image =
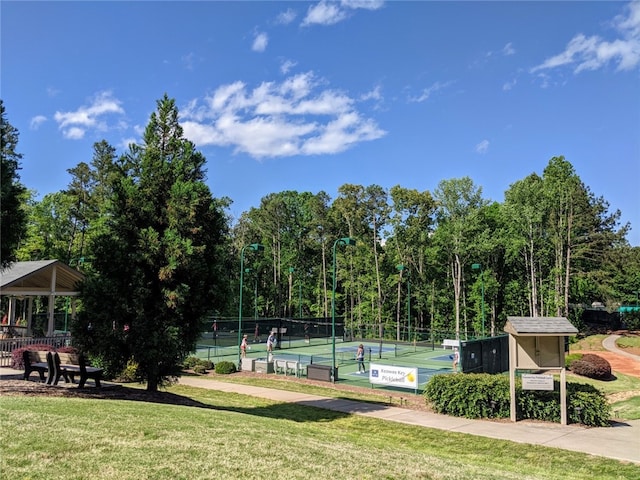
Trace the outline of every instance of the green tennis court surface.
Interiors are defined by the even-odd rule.
[[[451,350],[446,350],[432,345],[400,343],[372,341],[361,341],[346,342],[336,338],[335,351],[336,365],[338,369],[338,382],[369,387],[369,362],[391,366],[417,368],[419,390],[423,389],[424,385],[433,375],[452,372]],[[306,365],[313,364],[332,366],[332,338],[314,338],[309,340],[299,339],[294,340],[284,339],[273,352],[273,359],[297,362],[303,366],[302,371],[306,371]],[[233,334],[227,338],[207,339],[197,346],[196,356],[214,362],[225,361],[238,362],[239,349],[237,345],[237,337],[234,345],[229,345],[233,339]],[[265,342],[250,342],[246,358],[266,359],[267,355]],[[355,357],[357,348],[360,343],[364,344],[366,373],[359,373]],[[375,388],[397,388],[375,385]],[[228,344],[222,346],[216,343]]]

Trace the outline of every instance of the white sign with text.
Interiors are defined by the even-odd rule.
[[[416,368],[392,366],[371,363],[369,378],[371,384],[377,384],[407,388],[416,389],[418,388],[418,369]]]
[[[533,374],[522,374],[522,390],[543,390],[554,391],[554,383],[552,375]]]

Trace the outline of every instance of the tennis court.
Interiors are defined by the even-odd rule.
[[[336,338],[335,349],[335,357],[338,370],[338,382],[367,387],[374,387],[369,381],[369,366],[371,362],[388,366],[417,368],[419,391],[423,390],[424,386],[433,375],[452,372],[451,351],[429,343],[399,343],[388,341],[345,341],[341,338]],[[273,354],[273,360],[282,360],[298,363],[304,373],[308,364],[332,366],[333,352],[332,338],[326,338],[296,339],[285,339],[278,344]],[[219,339],[215,342],[206,340],[197,347],[196,356],[216,363],[223,360],[237,363],[239,352],[236,335],[234,345],[229,345],[233,340],[233,335],[229,335],[230,338]],[[248,342],[247,358],[266,360],[267,354],[265,341]],[[359,374],[355,356],[359,343],[365,347],[365,365],[367,372]],[[375,388],[396,389],[395,387],[375,385]]]

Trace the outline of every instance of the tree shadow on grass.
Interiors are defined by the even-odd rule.
[[[101,389],[90,386],[81,389],[72,384],[67,384],[52,386],[33,381],[26,381],[16,378],[10,380],[5,375],[0,382],[0,396],[56,397],[89,399],[98,400],[113,400],[130,401],[200,408],[215,411],[225,411],[276,419],[286,419],[296,422],[324,422],[336,420],[348,416],[350,412],[339,411],[328,409],[329,404],[323,405],[322,401],[315,401],[311,404],[300,403],[279,403],[263,406],[248,407],[232,405],[218,405],[206,403],[187,396],[165,391],[150,392],[141,388],[130,387],[123,385],[105,384]],[[332,399],[323,399],[327,401]]]

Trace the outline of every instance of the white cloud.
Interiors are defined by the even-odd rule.
[[[252,46],[252,50],[258,52],[263,52],[265,51],[268,44],[268,35],[263,32],[259,32],[261,33],[257,33],[254,39]]]
[[[234,147],[235,153],[242,152],[258,159],[298,155],[332,154],[346,150],[361,142],[374,140],[387,134],[373,120],[365,117],[355,109],[355,100],[342,92],[330,89],[321,89],[324,82],[314,76],[312,71],[291,76],[282,82],[264,82],[251,90],[241,81],[219,87],[201,102],[193,101],[183,110],[181,121],[186,137],[199,146],[213,145]]]
[[[125,138],[120,141],[119,146],[122,150],[127,150],[131,144],[139,144],[141,143],[139,138],[129,137],[130,138]]]
[[[485,139],[479,143],[475,146],[475,152],[479,154],[483,154],[487,153],[490,143],[489,141]]]
[[[290,8],[285,11],[280,13],[277,17],[276,21],[278,24],[287,25],[294,21],[297,15],[297,13],[292,9]]]
[[[517,81],[516,79],[511,79],[513,80],[504,83],[502,89],[504,91],[508,91],[510,90],[516,85]]]
[[[195,59],[195,55],[192,51],[181,58],[183,64],[187,70],[193,70],[194,66]]]
[[[297,65],[297,62],[295,62],[291,60],[283,60],[281,64],[280,69],[281,73],[285,74],[286,75],[291,69]]]
[[[511,42],[509,42],[503,47],[502,51],[503,55],[507,56],[514,55],[516,52]]]
[[[320,3],[310,6],[307,12],[307,14],[302,23],[302,26],[313,25],[311,24],[328,25],[333,25],[347,18],[347,14],[345,10],[341,9],[337,3],[330,3],[322,0]]]
[[[359,9],[374,10],[381,8],[384,4],[384,0],[343,0],[340,2],[334,2],[325,0],[321,0],[320,2],[309,7],[306,16],[303,20],[301,25],[306,26],[315,24],[322,25],[333,25],[348,18],[353,10]]]
[[[63,131],[64,137],[68,139],[76,140],[84,138],[85,131],[86,130],[78,127],[71,127]]]
[[[412,103],[419,103],[423,102],[427,100],[436,92],[444,88],[445,88],[451,84],[451,82],[447,82],[443,83],[437,82],[432,85],[424,89],[420,95],[416,96],[409,97],[408,101]]]
[[[376,85],[374,89],[368,92],[361,96],[361,100],[365,101],[370,100],[383,100],[383,97],[381,91],[382,89],[380,85]]]
[[[35,130],[39,128],[41,124],[47,121],[47,117],[46,117],[42,115],[38,115],[34,117],[33,117],[30,122],[30,129]]]
[[[88,106],[82,106],[75,111],[67,112],[61,112],[57,111],[54,115],[54,119],[58,124],[59,129],[62,130],[64,137],[70,139],[78,139],[83,138],[85,133],[88,129],[101,130],[107,130],[108,126],[105,119],[114,114],[124,114],[120,101],[112,97],[111,91],[104,91],[97,94]]]
[[[617,63],[617,71],[632,70],[640,65],[640,1],[633,1],[625,7],[625,15],[620,15],[614,19],[613,26],[619,38],[608,41],[597,35],[587,36],[581,33],[574,36],[567,45],[564,51],[547,59],[543,63],[532,68],[531,73],[552,69],[564,66],[572,66],[575,74],[579,73],[585,70],[596,70],[612,63]]]

